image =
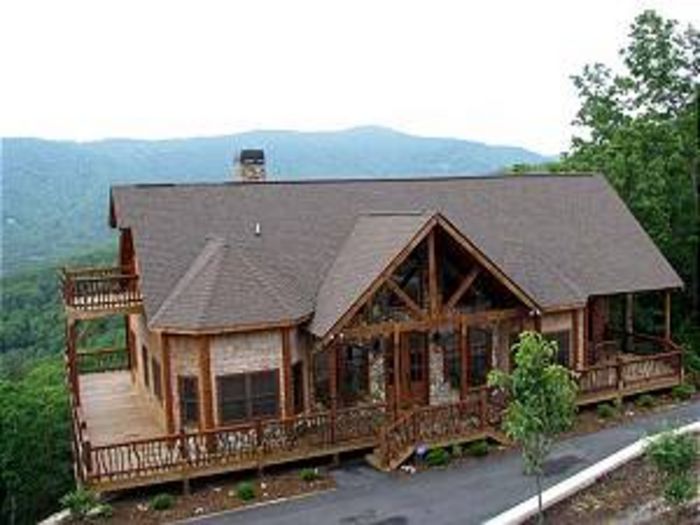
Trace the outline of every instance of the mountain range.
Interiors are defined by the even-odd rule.
[[[109,185],[122,183],[222,181],[232,177],[233,156],[242,148],[264,148],[269,179],[303,179],[365,177],[403,177],[415,175],[476,174],[492,173],[518,163],[540,163],[549,159],[539,154],[519,147],[490,145],[460,139],[418,137],[382,127],[368,126],[332,132],[255,131],[223,136],[161,140],[114,139],[89,142],[58,141],[29,138],[4,138],[0,149],[2,216],[2,274],[7,275],[38,264],[52,263],[81,251],[104,245],[115,238],[106,225]]]

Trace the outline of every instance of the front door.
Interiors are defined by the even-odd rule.
[[[400,358],[401,370],[400,404],[402,408],[406,408],[419,405],[424,405],[428,403],[428,337],[426,333],[418,332],[406,332],[401,334],[401,354]]]

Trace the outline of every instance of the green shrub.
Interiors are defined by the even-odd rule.
[[[98,504],[96,495],[91,491],[80,488],[76,488],[76,489],[66,494],[61,498],[60,502],[62,506],[70,511],[71,516],[78,518],[85,517],[90,510]]]
[[[458,458],[462,456],[463,452],[463,451],[462,447],[458,444],[453,444],[450,450],[450,454],[452,458]]]
[[[450,456],[447,450],[443,448],[436,448],[429,451],[426,456],[426,462],[428,466],[433,467],[443,466],[448,464],[450,460]]]
[[[642,408],[652,408],[655,406],[656,402],[655,398],[648,394],[644,394],[639,397],[636,401],[637,405]]]
[[[160,493],[153,497],[149,505],[151,509],[157,511],[161,511],[169,509],[173,507],[175,503],[175,498],[171,495],[167,493]]]
[[[679,385],[678,385],[672,389],[672,395],[675,399],[680,400],[687,400],[695,394],[696,390],[694,386],[688,383],[684,383]]]
[[[301,480],[307,482],[311,482],[316,480],[320,477],[319,473],[317,469],[309,468],[304,468],[299,472],[299,476]]]
[[[696,464],[700,455],[698,449],[696,438],[692,435],[675,434],[671,432],[666,432],[648,445],[645,452],[647,456],[664,478],[664,497],[669,504],[676,506],[681,506],[695,496],[698,484],[698,480],[693,473]]]
[[[667,476],[682,475],[692,470],[698,458],[698,450],[696,438],[692,435],[688,434],[677,434],[670,432],[665,432],[658,438],[649,444],[646,449],[647,456],[658,470]]]
[[[244,501],[250,501],[256,497],[254,485],[250,481],[239,482],[236,488],[236,493],[238,498]]]
[[[474,457],[482,457],[488,455],[489,451],[489,445],[487,441],[483,440],[479,440],[469,444],[467,448],[467,454]]]
[[[596,406],[596,412],[599,418],[604,419],[609,419],[614,418],[617,414],[617,410],[612,404],[606,403],[602,403]]]
[[[664,499],[670,504],[674,506],[680,506],[693,499],[697,490],[697,481],[690,476],[672,476],[667,482],[664,487]]]

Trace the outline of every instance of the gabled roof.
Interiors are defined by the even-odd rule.
[[[411,242],[433,217],[429,214],[415,213],[388,213],[384,214],[363,215],[358,218],[352,230],[343,244],[321,284],[315,303],[315,313],[309,328],[313,334],[321,336],[327,333],[338,320],[355,302],[359,297],[380,275],[389,265]]]
[[[285,282],[284,276],[267,266],[263,259],[259,259],[254,252],[244,252],[236,249],[222,238],[208,237],[202,250],[149,321],[151,328],[174,328],[180,330],[208,330],[231,326],[251,326],[260,322],[261,317],[289,321],[295,321],[309,313],[309,308],[299,304],[293,283]]]
[[[168,299],[159,322],[168,318],[173,326],[205,326],[231,328],[245,324],[278,323],[313,313],[320,319],[337,306],[323,287],[342,264],[338,256],[357,235],[372,237],[365,216],[391,209],[397,216],[419,212],[439,213],[542,309],[582,304],[589,296],[680,287],[683,283],[604,178],[596,175],[548,175],[369,180],[198,184],[114,187],[111,195],[116,226],[132,229],[139,266],[146,315],[150,324]],[[208,255],[207,236],[223,239],[228,254]],[[200,293],[207,288],[212,304],[204,309]],[[397,222],[388,219],[385,228],[401,230]]]

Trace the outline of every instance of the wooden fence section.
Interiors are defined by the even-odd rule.
[[[156,482],[162,482],[234,470],[240,470],[289,461],[314,457],[375,445],[379,430],[387,420],[386,405],[379,404],[340,410],[335,413],[325,412],[280,419],[268,420],[205,431],[192,432],[94,447],[87,443],[83,443],[84,453],[85,484],[103,490],[114,490]]]
[[[120,268],[115,268],[90,268],[70,270],[62,269],[59,274],[64,304],[70,308],[85,311],[126,308],[140,306],[142,299],[138,283],[138,276],[131,274],[124,274]]]

